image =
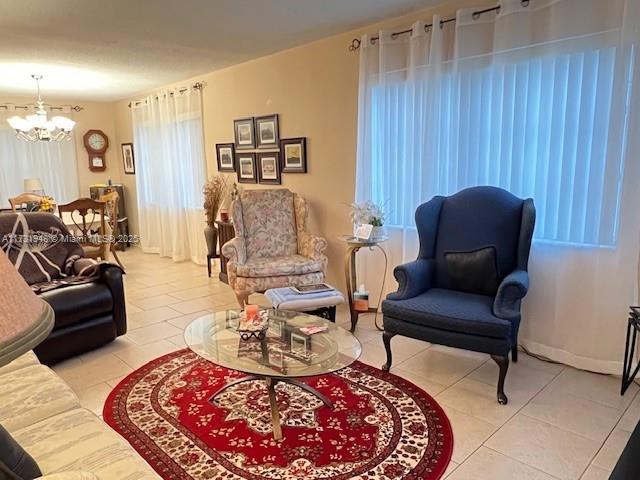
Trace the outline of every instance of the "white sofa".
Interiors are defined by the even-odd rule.
[[[33,353],[29,352],[0,370],[0,422],[14,438],[37,462],[46,480],[125,480],[152,479],[156,480],[160,478],[129,444],[92,412],[81,407],[78,399],[69,386],[49,368],[40,364]]]

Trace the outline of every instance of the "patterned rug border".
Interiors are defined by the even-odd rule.
[[[131,387],[158,366],[184,354],[193,353],[189,348],[183,348],[156,358],[146,363],[126,376],[110,391],[103,408],[103,417],[105,422],[135,449],[148,464],[161,476],[166,475],[168,471],[149,461],[149,452],[137,435],[133,438],[124,437],[131,432],[125,432],[116,428],[117,421],[112,416],[113,406],[119,396],[124,392],[129,392]],[[453,451],[454,437],[450,421],[444,410],[440,405],[428,392],[409,381],[392,373],[385,371],[359,361],[356,361],[350,366],[388,382],[405,391],[424,396],[430,408],[436,411],[442,422],[442,433],[444,439],[449,439],[450,448],[445,451],[436,465],[432,465],[429,480],[436,480],[441,479],[450,463]],[[179,471],[184,472],[183,468],[173,459],[165,454],[165,455]],[[154,462],[159,461],[157,457],[150,455]],[[193,478],[188,475],[182,478]],[[143,433],[140,437],[148,437]],[[334,372],[326,375],[331,375],[338,372]]]

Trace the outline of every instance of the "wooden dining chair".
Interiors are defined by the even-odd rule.
[[[60,216],[73,234],[81,236],[82,240],[81,246],[85,252],[85,256],[89,258],[100,258],[106,261],[109,250],[108,242],[103,241],[102,236],[107,233],[105,215],[105,203],[88,198],[81,198],[57,207]],[[68,217],[71,221],[67,222]]]
[[[29,204],[37,204],[39,205],[43,198],[43,196],[37,194],[31,193],[23,193],[8,199],[11,206],[12,211],[15,212],[19,209],[20,210],[29,210]],[[22,208],[23,204],[26,208]]]
[[[107,221],[111,230],[111,234],[114,238],[109,244],[109,249],[112,255],[120,267],[124,269],[124,267],[117,254],[117,245],[115,239],[118,233],[118,209],[119,195],[117,191],[113,190],[100,196],[99,201],[104,203],[107,217]]]

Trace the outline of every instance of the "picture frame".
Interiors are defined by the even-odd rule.
[[[218,170],[220,172],[236,172],[235,158],[235,154],[234,143],[223,143],[215,145]]]
[[[280,156],[279,152],[259,152],[257,155],[257,167],[258,179],[260,184],[272,184],[277,185],[281,184],[281,179]]]
[[[132,175],[135,174],[135,160],[133,147],[133,143],[122,143],[121,146],[123,160],[124,172],[126,174]]]
[[[236,170],[238,183],[257,183],[256,162],[256,157],[255,153],[249,152],[236,152]]]
[[[279,135],[278,114],[272,114],[258,117],[255,117],[255,131],[257,142],[257,148],[263,149],[264,148],[277,149],[279,146]]]
[[[282,139],[280,142],[281,166],[281,173],[307,173],[307,152],[306,137],[299,137],[297,138]]]
[[[235,150],[249,149],[255,149],[255,136],[254,117],[249,117],[247,118],[234,120]]]

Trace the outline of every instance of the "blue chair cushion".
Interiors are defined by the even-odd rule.
[[[509,339],[511,335],[511,322],[492,315],[494,297],[437,288],[433,288],[413,298],[401,300],[384,300],[382,307],[383,314],[400,320],[418,325],[439,329],[467,334],[503,339]]]

